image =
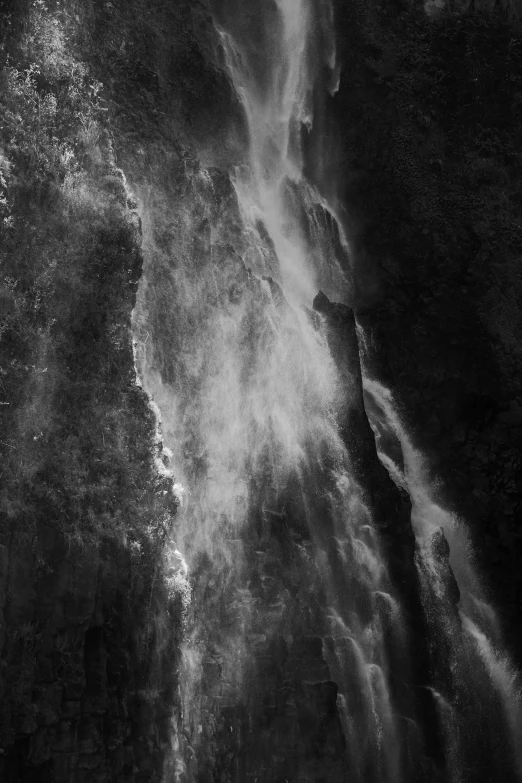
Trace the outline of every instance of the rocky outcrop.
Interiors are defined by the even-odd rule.
[[[449,545],[442,529],[438,528],[433,534],[429,543],[429,547],[439,575],[443,588],[445,599],[456,607],[460,599],[460,591],[449,561],[450,549]]]
[[[313,303],[314,309],[324,316],[329,346],[339,368],[346,399],[342,416],[341,433],[350,455],[356,477],[363,487],[381,537],[401,574],[398,581],[410,583],[405,594],[410,594],[416,582],[414,563],[415,541],[410,521],[411,507],[409,497],[393,483],[377,455],[374,435],[370,427],[365,408],[355,319],[353,311],[345,305],[330,302],[323,292],[319,292]]]
[[[321,291],[314,300],[314,309],[324,316],[328,341],[343,378],[343,387],[349,390],[345,423],[341,430],[348,450],[354,461],[357,478],[365,492],[365,498],[372,513],[390,572],[407,616],[409,640],[412,657],[407,662],[399,658],[392,663],[399,681],[400,707],[403,714],[422,714],[422,724],[426,731],[424,739],[426,751],[434,760],[441,761],[441,738],[435,706],[423,688],[430,680],[430,665],[425,614],[421,602],[421,589],[416,563],[416,545],[411,523],[411,504],[406,492],[395,485],[377,455],[375,437],[370,427],[364,403],[356,324],[353,311],[345,305],[330,302]],[[445,539],[438,544],[442,567],[448,569],[449,591],[453,589],[454,578],[448,564]]]

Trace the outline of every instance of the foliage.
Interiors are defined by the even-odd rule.
[[[10,28],[17,33],[5,44],[0,80],[0,544],[7,546],[10,562],[26,564],[35,592],[54,586],[84,558],[95,575],[103,563],[117,564],[118,583],[112,603],[107,601],[104,634],[109,669],[116,667],[138,690],[136,713],[148,699],[168,713],[174,698],[163,693],[164,665],[171,668],[190,590],[185,579],[165,576],[164,545],[170,536],[178,502],[169,472],[157,468],[163,453],[154,411],[135,377],[130,320],[141,271],[140,222],[123,173],[117,167],[100,84],[81,56],[81,6],[57,1],[34,0],[17,6]],[[55,676],[65,683],[75,680],[84,668],[83,647],[58,636],[54,653],[41,644],[41,624],[53,625],[41,612],[34,623],[6,623],[6,640],[1,663],[0,745],[6,750],[15,742],[16,714],[30,714],[38,660],[55,654]],[[134,687],[130,684],[118,697],[122,703]],[[116,735],[123,719],[116,714]],[[139,738],[149,727],[137,726]]]
[[[128,192],[123,174],[116,168],[99,95],[101,85],[90,75],[88,67],[75,58],[74,17],[60,5],[32,2],[19,48],[17,68],[7,63],[1,74],[0,241],[0,380],[4,490],[2,494],[3,536],[14,526],[29,533],[39,519],[47,519],[76,541],[91,537],[139,540],[144,548],[157,547],[168,531],[177,504],[165,480],[154,468],[158,448],[154,441],[155,422],[145,395],[135,383],[130,332],[130,313],[141,269],[137,221],[127,206]]]

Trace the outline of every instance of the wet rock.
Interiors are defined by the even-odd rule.
[[[323,292],[319,292],[314,301],[314,309],[324,317],[328,342],[341,377],[345,400],[340,412],[341,432],[352,461],[356,476],[366,490],[376,523],[383,529],[393,527],[397,541],[401,540],[406,548],[411,547],[410,558],[413,563],[413,535],[409,518],[409,502],[395,486],[377,456],[374,436],[369,423],[364,400],[357,334],[354,313],[348,306],[330,302]]]
[[[448,601],[456,607],[460,599],[460,591],[449,560],[450,554],[450,547],[444,533],[443,529],[440,528],[432,534],[430,546],[433,557],[436,564],[439,577],[444,587],[444,590]]]

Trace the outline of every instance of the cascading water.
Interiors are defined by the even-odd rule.
[[[254,272],[263,275],[272,270],[292,304],[311,304],[320,286],[333,291],[339,300],[346,292],[346,283],[330,243],[325,241],[325,227],[314,225],[320,210],[328,208],[303,176],[303,161],[301,145],[302,129],[312,127],[312,101],[316,78],[322,66],[335,69],[334,29],[323,29],[323,35],[329,42],[325,55],[317,52],[312,31],[320,12],[331,18],[330,2],[312,3],[307,0],[277,0],[273,15],[265,9],[258,11],[254,35],[264,28],[268,48],[260,55],[250,40],[237,40],[232,32],[222,28],[219,33],[231,79],[243,106],[249,133],[249,165],[236,173],[235,184],[245,224],[255,234],[261,224],[270,238],[277,260],[275,269],[267,268],[266,257],[249,259]]]
[[[471,720],[469,737],[484,738],[473,715],[477,702],[463,684],[477,662],[513,732],[518,724],[518,709],[508,667],[495,651],[494,616],[482,597],[465,551],[466,545],[447,514],[433,505],[423,483],[411,481],[378,439],[398,439],[408,465],[409,443],[398,431],[386,393],[366,382],[366,393],[386,419],[386,432],[374,423],[380,457],[396,483],[410,492],[418,547],[418,577],[413,566],[414,546],[406,500],[379,463],[364,410],[355,326],[349,309],[327,299],[348,300],[347,244],[333,211],[304,175],[303,134],[313,126],[314,90],[335,89],[338,76],[329,0],[275,0],[274,4],[224,0],[215,11],[217,37],[224,62],[244,111],[248,133],[248,155],[229,180],[220,173],[193,168],[188,208],[179,207],[175,255],[164,250],[156,282],[144,281],[141,296],[149,302],[139,318],[153,336],[140,358],[144,384],[159,406],[174,475],[186,490],[170,558],[173,573],[188,569],[193,591],[183,643],[179,676],[181,708],[172,733],[172,757],[164,778],[169,781],[303,781],[374,783],[493,780],[462,773],[470,755],[463,722]],[[461,620],[467,642],[462,655],[457,648],[450,567],[444,571],[444,537],[435,549],[423,526],[441,527],[452,548],[451,562],[461,591]],[[446,686],[429,680],[420,593],[433,628],[435,671],[449,670]],[[145,240],[156,253],[165,236],[155,239],[145,223]],[[445,759],[437,736],[447,734]],[[460,702],[452,702],[452,686]]]
[[[378,382],[365,377],[363,383],[366,400],[380,458],[394,480],[408,492],[412,501],[412,523],[417,543],[417,564],[421,580],[424,606],[431,627],[436,687],[446,695],[437,694],[442,720],[446,732],[454,779],[458,781],[487,780],[520,780],[522,775],[520,739],[522,735],[522,695],[517,675],[506,654],[502,653],[502,638],[496,613],[485,597],[474,565],[470,541],[464,523],[434,501],[435,490],[430,481],[425,459],[413,446],[395,409],[391,393]],[[390,451],[390,445],[399,442],[403,465],[398,465]],[[445,650],[445,660],[440,659],[440,647]]]

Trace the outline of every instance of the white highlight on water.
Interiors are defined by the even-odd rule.
[[[381,783],[399,783],[399,731],[389,689],[389,670],[384,641],[385,629],[401,647],[404,643],[404,625],[361,491],[351,476],[349,460],[334,420],[339,399],[350,390],[343,389],[323,333],[306,311],[320,287],[342,301],[346,288],[328,226],[330,220],[341,248],[348,244],[331,208],[303,176],[301,132],[313,122],[311,100],[315,77],[325,63],[334,69],[331,89],[338,79],[333,31],[321,63],[312,52],[314,0],[277,0],[277,18],[266,14],[270,42],[262,80],[251,64],[246,44],[224,29],[219,30],[231,79],[243,105],[249,132],[249,165],[236,171],[234,182],[248,246],[243,258],[235,261],[236,280],[244,294],[222,302],[212,256],[207,268],[201,259],[189,256],[172,259],[172,273],[179,296],[172,305],[177,315],[176,377],[168,384],[154,365],[152,350],[145,355],[143,371],[147,388],[161,410],[165,439],[173,455],[169,467],[186,490],[177,518],[176,545],[169,554],[173,579],[189,574],[195,588],[179,677],[183,714],[176,729],[178,762],[172,774],[196,780],[198,753],[206,754],[222,705],[243,705],[248,697],[247,675],[253,649],[274,635],[287,633],[284,623],[287,596],[266,573],[261,581],[276,591],[271,605],[260,607],[248,580],[243,533],[252,514],[260,512],[265,522],[273,513],[273,501],[291,478],[301,496],[316,561],[331,599],[329,627],[334,646],[327,656],[339,685],[342,720],[350,743],[354,783],[364,783],[367,769],[379,770]],[[357,599],[348,591],[337,597],[331,541],[324,542],[316,505],[318,488],[306,485],[312,468],[321,474],[325,454],[334,466],[335,489],[323,489],[339,559],[359,594]],[[212,179],[201,177],[194,187],[211,198]],[[212,226],[216,235],[227,236],[226,214]],[[254,301],[243,261],[258,279]],[[264,487],[252,508],[252,483]],[[325,19],[331,19],[331,5],[322,0]],[[277,292],[263,276],[277,280],[282,288]],[[358,714],[353,699],[363,700]]]
[[[303,177],[303,161],[301,135],[303,127],[312,128],[312,96],[316,74],[311,63],[310,42],[313,23],[312,0],[276,0],[280,20],[271,27],[271,45],[266,64],[268,73],[264,84],[260,85],[258,76],[249,65],[248,54],[242,50],[243,42],[235,40],[228,32],[221,30],[220,35],[232,81],[242,103],[248,127],[250,146],[249,153],[250,166],[236,172],[235,185],[246,225],[256,234],[258,221],[262,222],[272,241],[279,264],[278,274],[288,299],[294,303],[310,305],[320,287],[337,289],[337,297],[342,296],[346,285],[343,274],[334,255],[330,254],[327,261],[318,257],[326,250],[322,247],[309,248],[298,214],[303,208],[313,229],[313,205],[319,205],[335,219],[332,211],[318,193]],[[332,69],[337,69],[333,26],[329,33],[329,48],[324,59]],[[266,273],[262,257],[259,264],[253,264],[253,270],[261,275]],[[325,3],[325,10],[333,24],[331,4]],[[293,197],[292,189],[298,189],[297,202]],[[328,279],[328,286],[321,279],[321,271]],[[340,226],[341,240],[347,242]]]
[[[441,529],[449,546],[449,561],[460,591],[459,614],[464,637],[472,641],[485,668],[491,684],[499,697],[504,712],[519,770],[522,774],[522,757],[520,743],[522,732],[522,703],[519,678],[508,656],[500,651],[502,641],[499,622],[495,611],[485,597],[475,565],[468,533],[463,522],[433,499],[434,492],[425,457],[414,447],[396,410],[391,392],[378,382],[367,377],[363,381],[368,414],[375,437],[379,457],[396,483],[408,491],[412,502],[412,524],[416,538],[421,567],[421,580],[440,602],[433,613],[432,619],[449,640],[458,658],[456,647],[462,643],[454,637],[448,610],[444,581],[445,577],[432,548],[432,538]],[[400,444],[404,465],[399,467],[390,454],[390,443],[394,440]],[[440,705],[442,697],[438,693],[437,700]],[[468,687],[479,687],[472,682]],[[452,747],[452,756],[458,752]],[[444,705],[447,720],[448,711]]]
[[[283,631],[286,595],[279,592],[261,616],[244,572],[245,559],[241,534],[251,514],[249,482],[269,468],[271,487],[262,513],[270,516],[271,502],[290,475],[303,476],[309,464],[320,464],[322,452],[333,456],[338,471],[336,490],[329,496],[336,549],[347,571],[353,569],[369,613],[360,612],[350,594],[329,606],[329,622],[333,643],[328,660],[339,688],[338,706],[353,762],[353,783],[364,783],[367,766],[378,769],[382,783],[400,783],[399,726],[391,698],[384,635],[389,618],[398,647],[406,649],[403,621],[362,494],[351,477],[349,462],[337,431],[334,416],[340,381],[324,338],[300,307],[309,305],[320,287],[342,301],[347,287],[327,234],[321,210],[335,221],[335,212],[304,178],[301,132],[313,124],[311,99],[316,71],[309,49],[313,23],[312,0],[277,0],[277,23],[272,27],[263,83],[251,67],[244,44],[223,28],[219,31],[231,78],[243,106],[249,133],[249,165],[236,171],[234,182],[249,246],[242,259],[257,277],[271,276],[281,283],[288,305],[278,306],[268,280],[259,287],[255,333],[245,348],[245,330],[253,316],[251,299],[221,306],[216,282],[216,307],[206,309],[209,275],[190,254],[175,261],[172,272],[179,290],[179,341],[176,367],[182,369],[183,384],[166,383],[152,363],[142,367],[146,386],[161,410],[165,438],[173,452],[169,467],[185,490],[178,521],[177,544],[169,549],[168,560],[173,580],[183,580],[199,566],[194,617],[184,645],[180,681],[183,715],[174,735],[176,758],[175,780],[183,775],[196,778],[198,752],[205,747],[222,704],[236,705],[244,702],[246,673],[254,645],[263,645],[272,631]],[[380,455],[395,482],[409,490],[414,506],[412,518],[427,578],[442,602],[444,595],[430,543],[433,534],[441,527],[450,545],[450,561],[461,591],[460,613],[463,628],[501,699],[513,737],[521,724],[517,687],[509,661],[497,652],[499,631],[495,613],[482,594],[463,525],[434,501],[424,461],[411,445],[386,389],[367,379],[365,387],[376,408],[371,416]],[[315,561],[323,564],[325,582],[333,595],[335,584],[326,552],[316,543]],[[332,35],[325,59],[332,69],[332,91],[336,90],[339,76]],[[390,434],[400,442],[405,470],[385,448]],[[434,690],[446,726],[455,719],[444,698]],[[320,531],[310,502],[306,521],[318,540]],[[198,186],[211,197],[212,178],[200,172]],[[204,670],[219,672],[206,690]],[[227,613],[228,627],[220,629],[221,612]],[[337,225],[339,245],[347,247],[346,239]],[[442,621],[441,631],[451,635],[451,627]],[[226,235],[222,224],[214,229]],[[191,215],[182,216],[190,227]]]

